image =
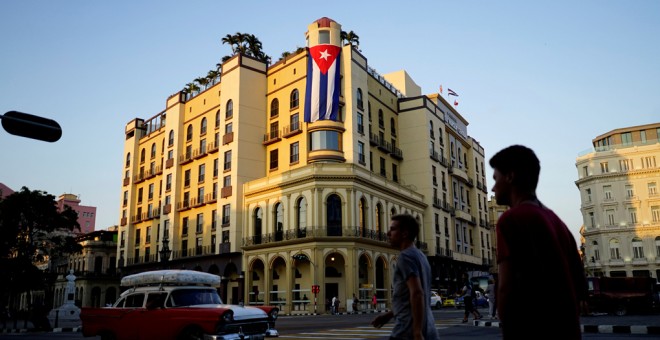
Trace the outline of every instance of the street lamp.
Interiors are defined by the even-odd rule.
[[[160,251],[159,250],[161,263],[163,264],[164,269],[166,265],[172,252],[170,248],[169,247],[169,241],[167,236],[166,234],[163,238],[162,243],[162,247]]]
[[[306,261],[313,265],[314,267],[314,283],[312,287],[312,292],[314,295],[314,314],[317,314],[317,295],[319,292],[319,287],[316,282],[317,271],[317,267],[316,266],[306,254],[303,253],[293,254],[292,257],[293,259],[299,261]]]

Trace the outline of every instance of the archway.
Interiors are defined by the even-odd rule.
[[[248,296],[248,305],[263,305],[265,300],[265,293],[266,289],[265,284],[265,265],[261,259],[256,259],[252,262],[252,266],[248,272],[249,277]]]
[[[345,302],[347,297],[345,268],[346,266],[345,257],[340,253],[335,251],[326,255],[324,261],[324,273],[325,289],[321,290],[325,292],[324,294],[326,301],[326,310],[330,309],[329,303],[333,297],[337,297],[341,302],[339,311],[345,310]]]

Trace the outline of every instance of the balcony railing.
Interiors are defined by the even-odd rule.
[[[179,156],[179,164],[184,164],[192,162],[193,158],[193,153],[191,152]]]
[[[203,147],[205,148],[199,148],[194,150],[193,153],[193,157],[194,159],[198,159],[203,157],[207,155],[207,147]]]
[[[174,164],[174,158],[171,158],[166,160],[166,168],[171,168]]]
[[[187,210],[191,208],[190,200],[186,200],[178,202],[177,201],[176,207],[177,211],[182,211]]]
[[[218,151],[219,149],[219,142],[217,139],[212,142],[212,143],[207,145],[207,153],[214,153]]]
[[[394,147],[393,146],[390,155],[392,157],[396,159],[401,160],[403,159],[402,150],[398,148]]]
[[[233,140],[234,133],[233,132],[229,132],[229,133],[224,134],[222,138],[223,140],[223,145],[225,145],[231,143]]]
[[[243,246],[252,246],[262,244],[273,244],[295,240],[311,241],[320,238],[334,238],[341,239],[354,238],[355,241],[364,240],[369,240],[378,242],[383,244],[388,242],[387,233],[383,231],[379,231],[358,227],[354,227],[340,228],[342,227],[330,228],[321,227],[319,228],[308,227],[297,230],[286,230],[279,232],[250,236],[243,239]]]
[[[453,252],[451,249],[441,248],[437,248],[436,251],[436,255],[439,256],[453,258]]]
[[[229,186],[221,188],[221,198],[223,198],[230,197],[232,194],[232,186]]]
[[[297,122],[283,128],[283,137],[286,138],[302,133],[302,126],[300,122]]]
[[[263,143],[263,145],[268,145],[276,142],[281,140],[281,132],[278,128],[278,130],[273,130],[268,133],[264,134]]]
[[[206,194],[204,199],[206,204],[209,204],[217,202],[217,193],[209,193],[207,194]]]

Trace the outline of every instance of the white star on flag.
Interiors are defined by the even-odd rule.
[[[327,48],[326,50],[321,52],[321,54],[320,58],[325,59],[327,61],[330,56],[330,53],[329,55]]]

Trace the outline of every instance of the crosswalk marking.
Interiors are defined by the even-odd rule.
[[[311,339],[342,340],[346,339],[357,340],[366,340],[376,338],[382,338],[390,335],[393,327],[393,325],[389,324],[377,329],[373,328],[373,326],[360,326],[337,329],[331,329],[315,332],[304,332],[293,334],[281,334],[280,332],[279,338],[284,339]],[[449,328],[450,325],[461,324],[461,320],[441,320],[440,322],[436,322],[435,325],[437,330]]]

